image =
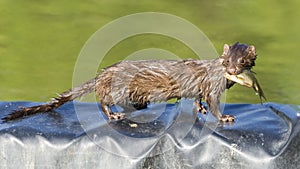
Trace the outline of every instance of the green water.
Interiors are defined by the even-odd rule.
[[[248,1],[244,0],[231,0],[201,1],[197,0],[187,1],[159,0],[147,1],[119,0],[83,1],[75,0],[71,1],[63,0],[59,1],[47,0],[40,1],[32,0],[0,0],[0,101],[6,101],[17,100],[46,101],[57,93],[64,91],[72,86],[72,79],[73,69],[80,50],[90,36],[101,27],[119,17],[139,12],[165,12],[181,17],[191,22],[203,31],[213,43],[220,54],[225,42],[231,44],[237,41],[255,45],[258,53],[258,58],[254,69],[267,98],[271,102],[299,104],[300,96],[299,88],[300,84],[299,76],[300,68],[298,51],[300,46],[300,25],[299,21],[300,13],[300,1],[294,0],[285,1],[273,0]],[[173,39],[157,35],[140,35],[125,40],[115,46],[106,56],[100,66],[105,67],[124,58],[135,51],[147,48],[160,48],[170,51],[183,58],[189,57],[196,58],[195,54],[183,44]],[[259,99],[251,89],[236,85],[227,92],[227,102],[240,103],[258,103]]]

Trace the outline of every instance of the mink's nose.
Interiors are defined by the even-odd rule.
[[[237,75],[238,74],[238,70],[237,69],[233,67],[229,67],[227,70],[228,73],[232,75]]]

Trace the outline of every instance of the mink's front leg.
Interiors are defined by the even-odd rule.
[[[201,99],[203,98],[200,97],[196,99],[195,98],[194,105],[195,105],[198,112],[204,114],[208,113],[207,112],[207,111],[206,107],[202,104]]]
[[[233,122],[235,118],[234,116],[230,115],[222,115],[220,111],[220,97],[215,95],[209,95],[209,96],[206,100],[207,103],[210,111],[219,121],[224,122]]]

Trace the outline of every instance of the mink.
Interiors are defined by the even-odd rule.
[[[206,107],[201,102],[203,98],[208,105],[208,109],[219,121],[230,122],[234,121],[234,116],[221,114],[219,105],[220,103],[220,97],[223,92],[233,86],[235,82],[228,80],[224,77],[225,72],[234,75],[240,74],[246,69],[250,70],[255,64],[256,54],[255,47],[252,45],[241,44],[237,42],[231,46],[225,44],[222,55],[220,57],[210,60],[197,60],[193,59],[179,60],[149,60],[127,61],[122,61],[106,68],[96,77],[78,87],[76,87],[60,94],[49,102],[45,104],[16,110],[1,120],[10,121],[41,112],[47,112],[59,107],[65,103],[75,99],[91,92],[96,92],[99,99],[102,110],[109,120],[116,120],[125,118],[125,113],[119,112],[112,112],[110,107],[117,104],[125,107],[132,106],[137,109],[147,108],[148,103],[163,102],[171,99],[194,98],[196,107],[200,113],[207,113]]]

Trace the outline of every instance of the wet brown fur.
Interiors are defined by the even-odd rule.
[[[239,74],[245,69],[251,69],[256,58],[255,47],[237,43],[232,46],[225,45],[223,54],[218,58],[211,60],[157,60],[123,61],[106,68],[95,78],[78,87],[72,89],[59,95],[59,97],[53,99],[48,104],[17,110],[3,119],[7,121],[15,119],[40,112],[45,112],[50,111],[60,106],[66,102],[82,96],[93,91],[97,93],[103,111],[109,119],[120,119],[124,118],[124,114],[118,112],[112,113],[109,107],[116,104],[125,106],[132,105],[137,109],[146,108],[149,102],[160,102],[175,98],[195,98],[199,111],[206,111],[201,103],[202,98],[206,100],[210,111],[217,119],[222,120],[222,115],[219,108],[220,97],[226,88],[230,88],[235,82],[226,80],[224,76],[225,72],[232,74]]]

